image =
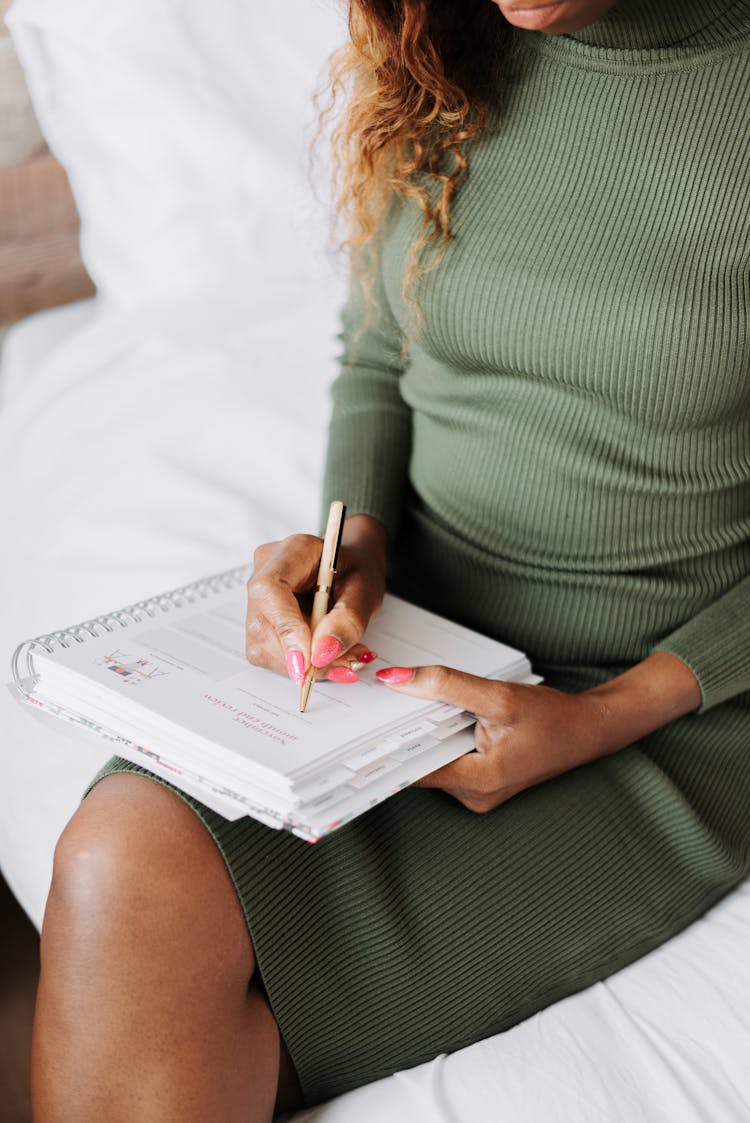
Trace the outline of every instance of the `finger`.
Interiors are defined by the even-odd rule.
[[[249,661],[285,672],[297,683],[302,682],[310,656],[310,630],[296,594],[306,591],[314,583],[322,542],[313,536],[296,535],[280,543],[259,548],[255,555],[256,569],[247,586],[248,596],[246,627],[246,650]]]
[[[442,789],[453,794],[475,792],[481,780],[483,771],[483,760],[481,754],[472,751],[437,769],[416,781],[413,786]]]
[[[322,679],[329,679],[340,682],[353,682],[358,680],[359,673],[377,659],[377,654],[364,644],[356,644],[327,667],[321,670],[318,677]]]
[[[257,593],[251,607],[249,604],[246,626],[246,648],[248,659],[252,662],[279,670],[283,669],[296,681],[303,675],[309,662],[310,644],[310,630],[296,597],[287,586],[281,585],[275,587],[265,584]]]
[[[491,717],[497,708],[500,683],[443,666],[425,666],[413,668],[385,668],[376,672],[376,677],[387,686],[411,696],[445,702],[459,707],[481,717]]]
[[[351,667],[345,664],[338,664],[330,666],[320,673],[325,680],[341,684],[352,684],[359,680],[359,673]]]
[[[365,648],[361,642],[368,624],[379,605],[379,593],[358,573],[354,571],[334,582],[334,603],[329,612],[322,618],[312,638],[311,664],[319,669],[328,666],[345,653],[349,654],[354,647]]]
[[[378,659],[377,653],[364,643],[360,643],[353,646],[347,653],[347,659],[351,661],[352,669],[360,671]]]
[[[295,632],[294,623],[282,624],[282,637],[278,636],[273,623],[265,617],[256,615],[247,619],[245,646],[247,660],[252,663],[286,675],[300,686],[304,680],[305,671],[309,661],[305,648],[309,651],[309,640]]]

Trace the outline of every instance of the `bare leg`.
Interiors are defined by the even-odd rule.
[[[32,1055],[32,1088],[36,1123],[206,1123],[267,1123],[272,1118],[279,1080],[280,1038],[268,1004],[258,989],[249,985],[255,970],[254,954],[236,895],[217,848],[193,812],[170,791],[144,777],[116,774],[100,782],[73,817],[60,842],[42,937],[42,963]]]

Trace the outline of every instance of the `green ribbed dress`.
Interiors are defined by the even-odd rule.
[[[575,690],[602,681],[659,648],[676,654],[694,670],[702,688],[703,706],[633,747],[527,791],[487,816],[476,816],[442,793],[415,789],[402,793],[314,847],[246,820],[232,825],[195,805],[221,847],[243,903],[266,989],[310,1103],[494,1034],[632,961],[688,925],[746,874],[750,860],[750,0],[622,0],[600,21],[572,37],[528,33],[504,80],[502,121],[495,115],[470,152],[470,175],[454,206],[454,242],[420,291],[424,322],[405,363],[400,334],[412,322],[400,296],[406,255],[420,219],[408,205],[395,208],[384,232],[376,313],[362,334],[362,300],[355,289],[345,314],[346,363],[335,387],[326,491],[383,520],[392,532],[392,584],[400,592],[526,650],[551,683]]]

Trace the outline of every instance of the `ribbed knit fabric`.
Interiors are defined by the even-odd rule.
[[[417,221],[407,208],[394,213],[385,231],[377,314],[362,333],[363,304],[356,290],[344,316],[349,367],[336,385],[327,491],[384,520],[393,537],[393,580],[406,594],[524,647],[560,689],[582,690],[660,646],[686,659],[700,677],[705,710],[664,727],[637,745],[524,792],[489,815],[476,816],[440,792],[407,790],[314,846],[246,820],[231,824],[187,798],[218,843],[242,902],[266,990],[310,1103],[494,1034],[632,961],[689,924],[745,874],[750,862],[750,324],[750,146],[748,134],[750,0],[623,0],[602,21],[572,38],[528,35],[505,89],[506,112],[471,150],[470,177],[455,206],[455,242],[421,289],[424,329],[404,363],[400,332],[410,321],[400,297],[404,260]],[[104,771],[143,772],[117,759]]]
[[[394,537],[393,581],[401,591],[526,649],[539,665],[624,666],[658,647],[682,657],[700,678],[704,709],[750,687],[750,354],[748,339],[750,240],[750,3],[624,0],[603,19],[574,38],[528,34],[519,61],[504,82],[504,111],[471,150],[469,179],[454,207],[455,240],[419,292],[425,330],[410,342],[410,363],[400,379],[401,330],[409,332],[410,314],[401,297],[405,255],[420,222],[412,206],[401,207],[386,230],[377,318],[359,339],[363,300],[355,290],[345,317],[348,366],[335,387],[326,494],[345,497],[351,508],[382,518]],[[591,43],[648,43],[636,51]]]
[[[745,32],[742,0],[628,0],[619,0],[603,18],[571,35],[574,39],[600,47],[621,48],[632,50],[695,45],[702,48],[728,43]]]

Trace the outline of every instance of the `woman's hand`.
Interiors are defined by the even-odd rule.
[[[476,715],[475,750],[418,781],[418,786],[441,788],[474,812],[488,812],[523,790],[628,745],[700,704],[701,697],[697,681],[687,666],[671,654],[656,652],[623,674],[585,692],[573,695],[546,686],[492,681],[443,667],[391,668],[376,673],[384,684],[410,695],[447,702]]]
[[[370,620],[379,610],[385,590],[386,558],[386,534],[381,522],[368,516],[357,515],[346,519],[329,611],[312,637],[309,626],[309,611],[322,551],[322,539],[309,535],[294,535],[282,541],[262,545],[255,551],[253,574],[247,585],[246,653],[250,662],[286,674],[300,686],[311,663],[341,681],[354,681],[357,674],[350,669],[352,663],[374,657],[360,642]]]

